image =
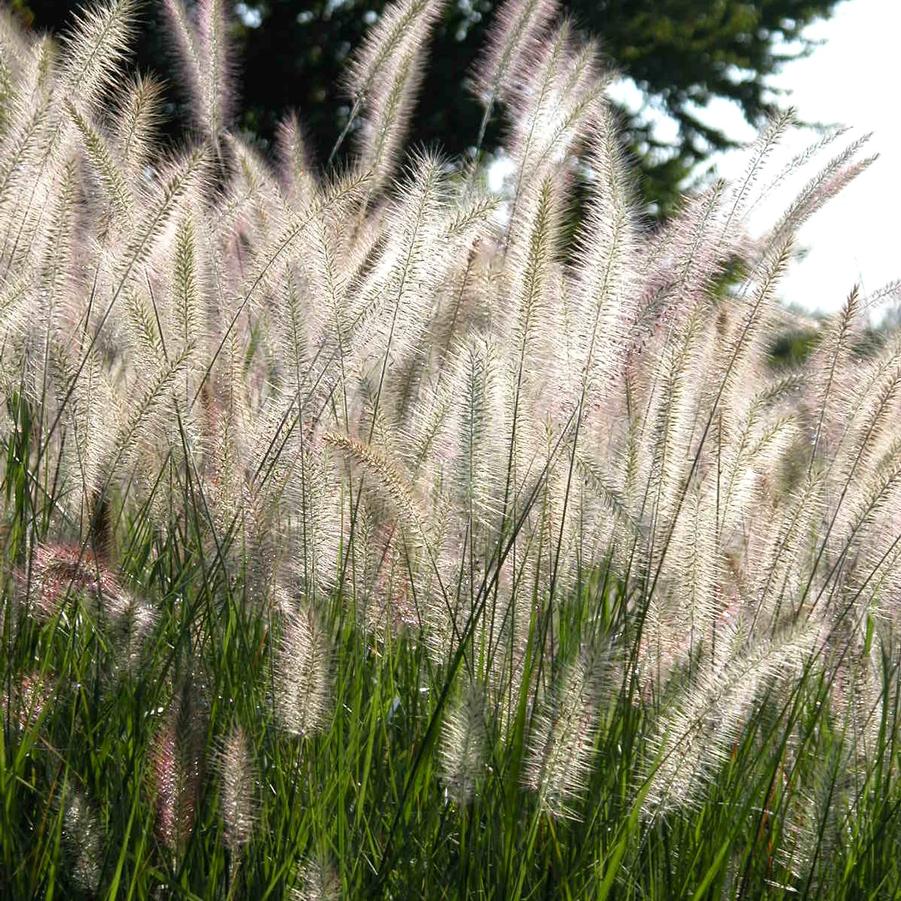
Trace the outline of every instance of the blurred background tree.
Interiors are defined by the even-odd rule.
[[[840,0],[564,0],[563,7],[581,28],[596,35],[609,62],[637,85],[645,102],[641,111],[622,109],[628,140],[643,168],[642,192],[654,209],[666,214],[699,165],[711,152],[734,145],[728,134],[704,120],[704,107],[716,97],[733,101],[749,123],[756,125],[779,103],[767,80],[784,63],[813,49],[803,30],[812,20],[829,16]],[[247,0],[234,3],[234,38],[241,69],[240,124],[268,143],[280,118],[290,109],[298,109],[315,150],[324,161],[350,110],[338,87],[346,59],[387,0]],[[451,0],[436,35],[411,140],[440,146],[453,154],[465,153],[477,135],[481,112],[464,85],[491,21],[495,0]],[[160,0],[147,0],[136,60],[142,69],[167,77],[171,63]],[[35,28],[60,31],[84,0],[11,0],[12,7]],[[658,139],[652,122],[662,115],[669,117],[679,130],[673,141]],[[181,126],[180,98],[171,93],[172,131]],[[488,136],[488,148],[500,124]]]

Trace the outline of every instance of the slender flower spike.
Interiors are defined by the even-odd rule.
[[[192,110],[196,122],[217,145],[229,123],[233,98],[232,90],[233,70],[227,31],[226,5],[224,0],[201,0],[196,5],[196,16],[193,22],[181,0],[164,0],[184,78],[191,92]]]
[[[151,763],[156,810],[155,832],[159,841],[171,850],[175,848],[178,840],[179,812],[179,785],[180,779],[175,718],[170,716],[155,737],[151,754]]]
[[[340,882],[332,866],[317,859],[313,858],[305,861],[298,869],[297,884],[290,892],[290,901],[337,901],[340,897]]]
[[[485,722],[485,693],[483,688],[471,683],[466,689],[456,706],[448,714],[442,735],[441,758],[444,771],[444,783],[449,796],[459,804],[468,804],[485,774],[485,761],[487,750],[487,738]]]
[[[246,736],[239,726],[229,733],[219,754],[219,774],[221,782],[221,792],[220,801],[226,846],[236,859],[250,840],[256,820],[257,809],[256,776]]]
[[[537,792],[541,806],[554,816],[573,817],[572,803],[583,791],[590,771],[596,733],[599,702],[598,667],[592,665],[586,657],[580,657],[565,673],[553,701],[545,712],[536,716],[525,768],[525,784]]]
[[[70,858],[71,877],[76,886],[84,892],[93,893],[98,887],[103,850],[103,838],[100,825],[95,814],[85,797],[80,792],[72,791],[66,806],[63,821],[63,839]]]
[[[541,52],[542,41],[557,10],[556,0],[507,0],[495,11],[495,20],[490,37],[473,79],[473,90],[488,109],[500,98],[506,98],[513,87],[518,85]]]
[[[330,688],[330,656],[326,637],[321,631],[311,610],[305,608],[286,615],[281,639],[275,654],[275,707],[280,724],[288,733],[305,737],[323,728],[328,707]]]

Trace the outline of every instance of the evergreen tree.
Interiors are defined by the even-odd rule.
[[[674,119],[680,132],[674,145],[657,141],[645,117],[622,110],[625,132],[643,168],[643,195],[666,212],[699,160],[732,143],[720,129],[707,127],[698,112],[716,96],[734,101],[750,123],[757,125],[779,103],[767,80],[784,63],[813,49],[803,30],[814,20],[830,15],[838,0],[563,0],[564,8],[580,28],[599,37],[602,50],[614,68],[635,80],[649,104]],[[350,104],[341,105],[341,76],[348,54],[380,13],[386,0],[246,0],[234,3],[233,34],[242,68],[240,86],[243,123],[253,133],[269,138],[287,111],[300,108],[312,146],[324,161],[344,123],[334,118],[350,114]],[[435,39],[412,132],[412,142],[440,146],[453,155],[467,152],[478,135],[481,111],[466,85],[476,54],[495,15],[496,0],[450,0]],[[162,2],[155,0],[144,7],[145,26],[138,45],[138,66],[166,76],[171,53],[164,36]],[[60,30],[84,0],[13,0],[12,5],[35,27]],[[487,133],[487,147],[497,140],[503,125],[495,120]],[[183,101],[172,88],[173,112],[177,114]]]

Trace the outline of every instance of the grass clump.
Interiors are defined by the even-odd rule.
[[[0,380],[4,394],[0,894],[11,897],[471,897],[520,898],[891,897],[901,882],[898,641],[901,344],[891,338],[862,353],[869,300],[855,290],[794,367],[775,371],[768,359],[781,317],[776,296],[799,226],[868,164],[859,141],[829,152],[838,132],[781,167],[777,151],[789,114],[764,130],[736,184],[714,183],[658,231],[644,224],[607,102],[598,52],[546,3],[508,2],[473,84],[489,118],[504,117],[511,178],[492,194],[479,163],[402,150],[439,2],[399,0],[371,30],[348,72],[351,121],[324,167],[311,161],[296,117],[283,123],[274,163],[228,126],[234,105],[225,3],[166,1],[197,132],[182,149],[158,146],[158,86],[124,70],[137,5],[123,0],[88,7],[60,47],[0,14]],[[769,234],[751,241],[743,225],[754,204],[829,151]]]

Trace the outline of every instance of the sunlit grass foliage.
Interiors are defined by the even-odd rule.
[[[768,354],[783,325],[777,295],[801,225],[868,164],[863,143],[832,130],[791,160],[779,154],[790,113],[768,124],[735,184],[712,183],[663,226],[651,227],[636,205],[597,50],[546,0],[508,0],[470,87],[486,110],[472,157],[458,162],[403,143],[441,2],[399,0],[375,23],[347,69],[348,121],[329,160],[310,159],[299,116],[287,118],[271,151],[230,129],[235,71],[225,0],[166,0],[181,85],[194,113],[192,137],[183,147],[160,145],[160,85],[127,69],[138,3],[120,0],[87,7],[62,42],[21,31],[10,12],[0,11],[0,290],[3,573],[0,762],[0,896],[11,898],[521,898],[896,897],[901,880],[898,681],[901,574],[901,339],[861,342],[870,311],[896,287],[866,297],[851,287],[844,309],[821,325],[803,362],[775,370]],[[503,122],[509,179],[489,191],[482,137],[493,118]],[[769,232],[750,238],[748,213],[800,183]]]

